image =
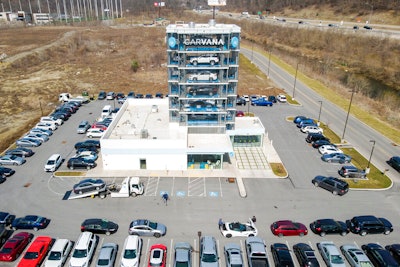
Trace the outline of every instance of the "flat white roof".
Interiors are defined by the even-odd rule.
[[[184,127],[180,127],[175,123],[169,123],[168,98],[158,99],[159,98],[147,99],[142,99],[128,98],[123,105],[111,125],[104,138],[109,139],[157,139],[161,140],[172,139],[186,139],[187,129]],[[143,133],[148,136],[143,137]]]
[[[220,153],[222,154],[228,152],[233,152],[232,144],[228,135],[226,134],[188,134],[188,153],[205,153],[203,152],[212,153]]]
[[[198,24],[194,22],[188,22],[190,23],[171,24],[166,27],[166,32],[169,33],[185,33],[200,34],[204,33],[207,34],[230,33],[240,33],[241,30],[239,26],[232,24],[218,24],[214,22],[214,23],[211,22],[207,24]]]

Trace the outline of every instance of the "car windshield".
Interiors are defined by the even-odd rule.
[[[241,264],[231,264],[231,267],[243,267],[243,265]]]
[[[129,259],[133,259],[137,257],[137,253],[136,250],[127,250],[129,249],[125,250],[124,254],[124,258]]]
[[[339,255],[332,255],[331,258],[331,262],[335,264],[340,264],[344,263],[343,258]]]
[[[366,261],[361,261],[359,264],[360,267],[373,267],[373,266],[370,262]]]
[[[0,252],[0,254],[7,254],[11,253],[12,249],[10,248],[3,248]]]
[[[205,262],[216,262],[217,260],[217,258],[215,254],[203,254],[202,257],[202,261]]]
[[[61,252],[52,251],[49,256],[48,259],[49,260],[60,260],[61,258]]]
[[[72,257],[77,258],[85,258],[87,256],[87,252],[86,250],[82,250],[76,249],[74,252]]]
[[[26,255],[25,253],[24,259],[34,259],[38,258],[38,252],[26,252]]]
[[[97,263],[97,266],[108,266],[109,264],[109,260],[107,259],[99,259]]]
[[[151,227],[153,229],[157,229],[157,223],[149,221],[149,225],[148,223],[149,227]]]
[[[189,267],[189,263],[186,261],[177,261],[176,263],[176,267]]]

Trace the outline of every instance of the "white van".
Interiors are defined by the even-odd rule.
[[[102,110],[101,117],[103,119],[108,116],[111,115],[112,111],[112,109],[111,105],[105,105]]]
[[[62,162],[62,158],[60,154],[53,154],[47,161],[44,167],[44,171],[48,172],[52,172],[56,171],[59,166],[60,166]]]
[[[97,244],[99,239],[98,236],[93,234],[93,233],[84,231],[86,232],[81,233],[81,234],[75,245],[72,255],[69,262],[69,266],[89,266],[91,261],[92,261]]]

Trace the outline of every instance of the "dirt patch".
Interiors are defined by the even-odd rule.
[[[2,37],[0,43],[0,54],[4,52],[8,55],[6,61],[0,64],[0,78],[1,82],[0,99],[2,106],[0,113],[0,152],[6,148],[34,125],[42,114],[48,114],[56,107],[59,93],[66,92],[78,95],[87,90],[90,95],[96,96],[100,90],[122,92],[126,94],[130,91],[143,94],[160,92],[167,95],[167,81],[165,27],[137,27],[115,28],[97,26],[84,28],[74,27],[46,27],[20,28],[2,31]],[[240,67],[239,94],[276,94],[281,91],[273,87],[265,75],[261,73],[254,74],[251,69]],[[133,72],[131,68],[132,61],[137,61],[139,65],[138,72]],[[246,59],[242,58],[243,66],[249,65]]]

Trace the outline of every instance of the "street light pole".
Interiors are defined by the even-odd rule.
[[[322,105],[323,101],[318,101],[320,104],[320,106],[318,118],[318,126],[320,124],[320,120],[322,109]]]
[[[298,62],[296,66],[295,79],[294,81],[293,92],[292,98],[294,101],[295,97],[295,91],[296,87],[297,77],[299,62]]]
[[[269,51],[269,55],[268,70],[268,74],[267,75],[269,80],[270,74],[270,70],[271,56],[272,49],[270,47]]]
[[[366,24],[371,24],[372,17],[373,11],[373,4],[366,3],[367,6],[368,4],[371,8],[371,10],[368,23]]]
[[[356,91],[354,89],[350,92],[352,93],[351,96],[349,105],[347,114],[344,127],[343,134],[341,140],[342,138],[342,142],[344,141],[345,133],[347,125],[350,112],[351,107],[354,94]]]
[[[372,147],[371,152],[368,163],[367,168],[369,171],[370,164],[374,150],[375,145],[376,141],[375,140],[371,140],[369,141],[373,143]]]
[[[251,63],[253,63],[253,53],[254,47],[254,43],[252,40],[252,45],[251,58]]]

